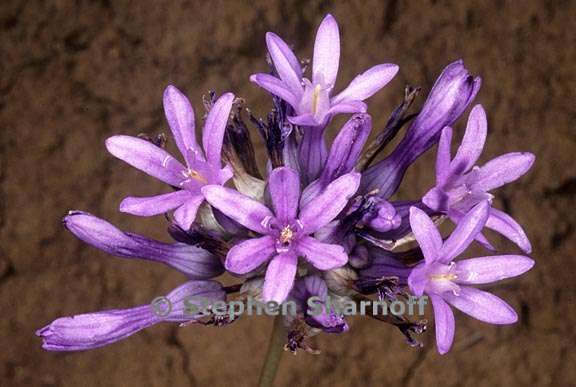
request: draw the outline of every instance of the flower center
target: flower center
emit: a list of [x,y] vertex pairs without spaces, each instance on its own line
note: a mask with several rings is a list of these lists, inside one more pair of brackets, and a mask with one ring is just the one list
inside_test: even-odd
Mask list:
[[195,170],[189,168],[181,173],[185,176],[183,177],[194,179],[198,181],[203,184],[208,184],[208,183],[207,179],[198,172]]
[[282,244],[289,244],[292,240],[294,236],[294,232],[290,226],[286,226],[281,230],[280,234],[279,239]]

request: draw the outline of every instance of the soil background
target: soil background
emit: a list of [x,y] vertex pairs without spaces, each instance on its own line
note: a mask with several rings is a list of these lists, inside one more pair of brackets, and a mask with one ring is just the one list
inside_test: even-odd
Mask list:
[[[509,151],[531,151],[538,157],[533,170],[522,179],[498,191],[495,205],[510,212],[525,228],[534,245],[535,268],[525,276],[490,288],[517,309],[521,320],[513,327],[490,326],[458,314],[455,348],[443,357],[435,352],[432,323],[421,350],[408,347],[396,329],[366,317],[350,319],[351,331],[341,335],[322,335],[315,343],[323,352],[321,356],[285,354],[277,379],[278,386],[438,386],[576,386],[575,283],[576,211],[576,138],[574,101],[576,50],[574,30],[575,1],[408,1],[140,1],[27,1],[3,0],[0,5],[0,325],[0,386],[254,386],[271,328],[271,318],[245,318],[225,328],[158,325],[108,347],[81,353],[51,353],[43,351],[34,331],[61,316],[148,303],[153,298],[169,291],[183,280],[182,276],[160,265],[113,258],[81,243],[63,229],[60,219],[71,209],[87,210],[125,229],[168,241],[163,217],[144,219],[119,213],[116,208],[124,195],[163,193],[167,187],[106,154],[103,141],[110,135],[168,132],[161,105],[163,88],[171,82],[186,92],[201,117],[201,96],[209,90],[232,90],[261,115],[271,106],[267,94],[248,82],[250,73],[266,70],[264,32],[275,31],[294,45],[300,57],[311,57],[315,30],[325,13],[333,13],[341,25],[342,55],[338,88],[343,86],[357,73],[376,63],[398,63],[400,74],[369,102],[375,129],[382,127],[408,84],[423,86],[419,105],[444,66],[461,57],[470,71],[483,77],[483,86],[476,100],[488,111],[490,135],[481,161]],[[397,198],[419,198],[433,182],[434,150],[412,168]],[[517,252],[513,245],[489,234],[506,252]],[[465,119],[455,125],[461,133]]]

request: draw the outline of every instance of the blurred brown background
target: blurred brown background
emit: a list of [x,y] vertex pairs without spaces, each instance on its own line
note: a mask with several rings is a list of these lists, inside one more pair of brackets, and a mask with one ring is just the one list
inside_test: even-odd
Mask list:
[[[300,56],[310,58],[315,30],[324,14],[331,11],[340,23],[343,47],[339,87],[373,64],[387,62],[400,64],[400,73],[390,85],[369,101],[376,129],[382,127],[393,107],[400,101],[405,83],[421,85],[426,93],[444,65],[462,57],[471,73],[483,76],[483,87],[477,99],[488,111],[490,135],[482,161],[508,151],[526,150],[538,155],[534,169],[520,181],[499,191],[495,205],[508,210],[526,229],[533,243],[537,266],[525,276],[492,289],[517,309],[522,320],[514,327],[491,327],[458,314],[455,349],[443,358],[434,351],[433,330],[426,335],[424,350],[409,348],[397,330],[368,318],[353,318],[349,334],[323,336],[317,341],[323,355],[285,355],[277,379],[279,385],[497,386],[502,385],[566,386],[575,384],[575,246],[576,142],[574,98],[576,51],[574,29],[575,1],[526,1],[438,2],[367,1],[349,2],[313,1],[31,1],[3,0],[0,5],[0,310],[0,386],[161,386],[254,385],[263,357],[272,321],[266,318],[246,318],[225,328],[156,326],[111,346],[89,352],[61,354],[44,352],[33,332],[59,316],[143,304],[175,287],[184,278],[163,266],[113,258],[82,244],[63,229],[60,220],[68,209],[86,210],[127,229],[166,240],[163,218],[143,219],[118,213],[117,204],[127,194],[154,194],[167,188],[108,155],[102,142],[110,135],[167,132],[160,101],[164,87],[171,82],[188,93],[200,117],[202,95],[211,88],[219,92],[230,90],[245,98],[254,111],[262,113],[269,107],[268,95],[248,82],[249,74],[266,69],[264,33],[272,29],[294,44]],[[398,198],[418,197],[432,184],[433,151],[411,170]],[[495,238],[508,252],[516,251],[513,246]]]

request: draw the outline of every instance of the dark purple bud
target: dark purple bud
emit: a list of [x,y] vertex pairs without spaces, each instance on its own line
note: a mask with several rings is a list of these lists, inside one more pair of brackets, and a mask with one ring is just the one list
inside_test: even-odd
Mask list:
[[169,244],[150,239],[136,234],[126,233],[107,222],[90,214],[78,211],[72,211],[63,220],[65,227],[81,240],[112,255],[127,258],[134,258],[160,262],[172,267],[185,274],[191,279],[207,279],[220,275],[224,270],[220,260],[214,255],[203,249],[181,243]]
[[174,290],[165,297],[159,297],[153,300],[152,304],[128,309],[111,310],[60,318],[54,321],[49,325],[37,331],[36,335],[43,338],[43,348],[52,351],[75,351],[91,349],[101,347],[123,339],[143,329],[163,321],[182,322],[191,321],[200,317],[203,308],[215,301],[222,301],[225,297],[225,293],[220,284],[213,281],[189,281]]
[[384,198],[390,197],[398,188],[407,168],[422,154],[438,141],[441,130],[446,126],[452,125],[460,116],[474,98],[478,91],[481,83],[480,78],[474,78],[465,68],[463,62],[459,60],[447,66],[439,77],[431,91],[422,109],[407,131],[406,135],[390,156],[369,168],[363,173],[362,192],[368,192],[379,188],[378,195]]
[[360,155],[364,145],[371,131],[371,117],[367,114],[355,114],[346,122],[333,142],[323,171],[320,178],[320,184],[324,187],[337,178],[347,173],[352,171],[358,161]]

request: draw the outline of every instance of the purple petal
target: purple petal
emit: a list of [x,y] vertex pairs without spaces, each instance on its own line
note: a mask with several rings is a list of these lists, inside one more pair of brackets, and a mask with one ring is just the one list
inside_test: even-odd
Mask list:
[[221,165],[221,150],[226,127],[234,99],[234,95],[231,93],[224,93],[216,102],[208,114],[203,130],[203,147],[206,154],[207,161],[214,166],[219,168]]
[[363,178],[361,192],[368,192],[378,188],[380,196],[385,199],[391,196],[398,188],[407,169],[415,160],[438,141],[442,129],[453,124],[463,112],[477,94],[481,83],[479,78],[473,78],[465,68],[462,61],[456,61],[445,68],[432,89],[422,109],[407,131],[405,136],[390,155],[378,163],[372,166],[363,173]]
[[342,176],[335,180],[326,187],[323,192],[310,201],[301,209],[299,218],[303,225],[302,233],[309,234],[315,232],[333,220],[344,208],[348,204],[348,200],[354,195],[358,188],[360,180],[360,174],[352,172]]
[[184,157],[188,154],[188,150],[192,150],[194,153],[198,153],[199,149],[196,141],[195,130],[195,120],[193,108],[186,96],[175,87],[171,85],[164,90],[163,102],[165,114],[177,146]]
[[202,187],[202,192],[207,201],[213,206],[232,219],[244,226],[260,234],[267,234],[268,230],[263,224],[265,219],[274,215],[269,209],[259,202],[242,194],[234,190],[220,186],[214,185]]
[[472,242],[484,226],[488,218],[490,205],[485,201],[480,203],[473,208],[465,215],[459,221],[456,227],[450,236],[445,242],[441,252],[439,255],[442,263],[447,263],[464,251]]
[[141,306],[136,308],[111,310],[59,318],[47,326],[37,331],[36,335],[43,338],[43,349],[51,351],[76,351],[96,348],[104,346],[126,338],[143,329],[160,322],[161,318],[152,313],[150,306]]
[[305,129],[299,148],[299,158],[301,169],[303,176],[301,176],[305,184],[317,179],[321,172],[325,164],[327,156],[327,151],[324,136],[324,128],[318,127],[310,127]]
[[[212,281],[190,281],[176,289],[165,297],[165,302],[162,306],[169,309],[159,310],[155,308],[159,304],[140,306],[135,308],[111,310],[60,318],[56,320],[49,325],[37,331],[36,335],[42,337],[44,349],[52,351],[72,351],[92,349],[107,345],[125,338],[145,328],[162,321],[191,321],[199,316],[186,312],[188,306],[185,300],[196,299],[215,301],[224,299],[225,295],[221,285]],[[160,314],[167,311],[165,316]]]
[[245,274],[254,270],[268,260],[275,251],[275,240],[269,236],[265,236],[259,238],[249,239],[237,244],[228,252],[225,263],[225,266],[228,271],[238,274]]
[[313,84],[335,85],[339,65],[340,49],[340,41],[338,24],[332,15],[328,14],[321,23],[317,31],[314,47],[313,62]]
[[106,140],[106,147],[111,154],[145,173],[173,186],[178,186],[180,182],[185,179],[181,172],[185,169],[182,164],[168,153],[162,149],[145,140],[129,136],[120,135],[111,137]]
[[191,193],[185,190],[177,191],[150,197],[126,197],[120,204],[119,209],[121,212],[128,213],[139,216],[151,216],[164,213],[178,207],[193,197]]
[[189,230],[196,217],[197,212],[200,206],[204,200],[204,196],[200,194],[191,197],[177,209],[174,213],[174,219],[176,223],[184,230]]
[[481,257],[463,260],[456,262],[456,269],[459,277],[454,281],[460,284],[483,284],[490,283],[518,276],[528,271],[534,266],[535,262],[528,257],[516,255],[501,255],[499,256],[491,256]]
[[283,222],[286,223],[295,219],[297,214],[298,207],[298,203],[300,196],[300,183],[299,174],[294,170],[288,167],[281,167],[273,170],[269,177],[269,188],[273,206],[275,211],[276,217]]
[[303,236],[295,244],[295,249],[297,250],[298,254],[302,256],[315,267],[320,270],[330,270],[345,265],[348,260],[348,257],[343,247],[339,245],[322,243],[311,237]]
[[449,197],[447,193],[441,189],[437,187],[433,187],[423,196],[422,201],[426,206],[435,211],[447,212],[449,203]]
[[288,116],[288,121],[294,125],[296,125],[304,127],[310,127],[309,130],[313,130],[317,128],[314,127],[321,126],[318,124],[320,124],[313,115],[309,113],[299,115],[295,116]]
[[[441,185],[445,182],[449,172],[450,172],[451,150],[452,128],[446,126],[442,131],[439,142],[438,147],[436,163],[435,169],[436,171],[436,177],[437,185]],[[428,205],[424,200],[423,198],[424,203]]]
[[350,173],[357,163],[363,147],[371,131],[371,117],[367,114],[358,114],[351,117],[344,125],[334,140],[330,149],[324,169],[320,178],[320,182],[325,186],[335,179],[346,173]]
[[407,283],[411,292],[417,297],[421,297],[429,281],[428,274],[428,269],[425,263],[421,263],[414,267],[411,271],[407,279]]
[[472,168],[480,156],[484,147],[487,134],[487,124],[486,113],[481,105],[476,105],[470,112],[464,136],[462,141],[454,158],[451,163],[451,169],[453,173],[460,174]]
[[509,215],[497,209],[491,208],[489,217],[486,223],[486,227],[496,231],[518,245],[525,253],[531,253],[532,247],[530,242],[522,227]]
[[340,102],[331,106],[331,108],[327,111],[330,116],[342,113],[366,113],[367,109],[367,105],[363,102],[359,101],[343,101],[345,102]]
[[76,211],[71,213],[63,219],[65,227],[81,240],[112,255],[128,258],[136,258],[164,263],[178,270],[193,279],[205,279],[214,277],[222,273],[223,268],[218,258],[198,247],[180,243],[168,244],[144,237],[140,235],[123,232],[111,224],[90,214]]
[[268,265],[266,272],[262,295],[265,302],[274,301],[278,303],[285,301],[293,286],[297,268],[297,256],[291,251],[275,256]]
[[293,107],[297,106],[298,102],[297,97],[293,94],[291,90],[287,88],[284,82],[277,78],[273,76],[268,74],[258,73],[250,76],[250,80],[254,83],[266,90],[272,94],[277,96],[285,101]]
[[427,263],[433,262],[437,259],[438,255],[442,248],[443,240],[436,226],[429,216],[422,210],[416,207],[410,207],[410,225],[416,239],[421,249]]
[[301,96],[303,91],[301,83],[302,78],[301,71],[296,58],[292,51],[288,47],[286,43],[282,39],[272,32],[268,32],[266,35],[266,42],[269,54],[274,64],[276,71],[281,79],[295,96]]
[[394,64],[379,64],[356,76],[346,88],[336,96],[334,97],[332,102],[336,104],[340,102],[358,101],[362,101],[372,96],[392,80],[399,70],[398,66]]
[[476,319],[492,324],[511,324],[516,322],[518,318],[516,313],[508,304],[498,297],[490,293],[470,287],[463,286],[460,289],[459,295],[455,295],[451,292],[443,293],[442,297],[453,306],[458,309]]
[[437,348],[440,354],[446,354],[450,349],[453,342],[455,330],[455,322],[454,315],[448,304],[439,296],[431,294],[430,297],[432,304],[434,313]]
[[533,154],[526,152],[514,152],[503,155],[491,160],[479,169],[470,186],[471,190],[488,191],[494,189],[516,180],[527,172],[531,167],[535,159]]

